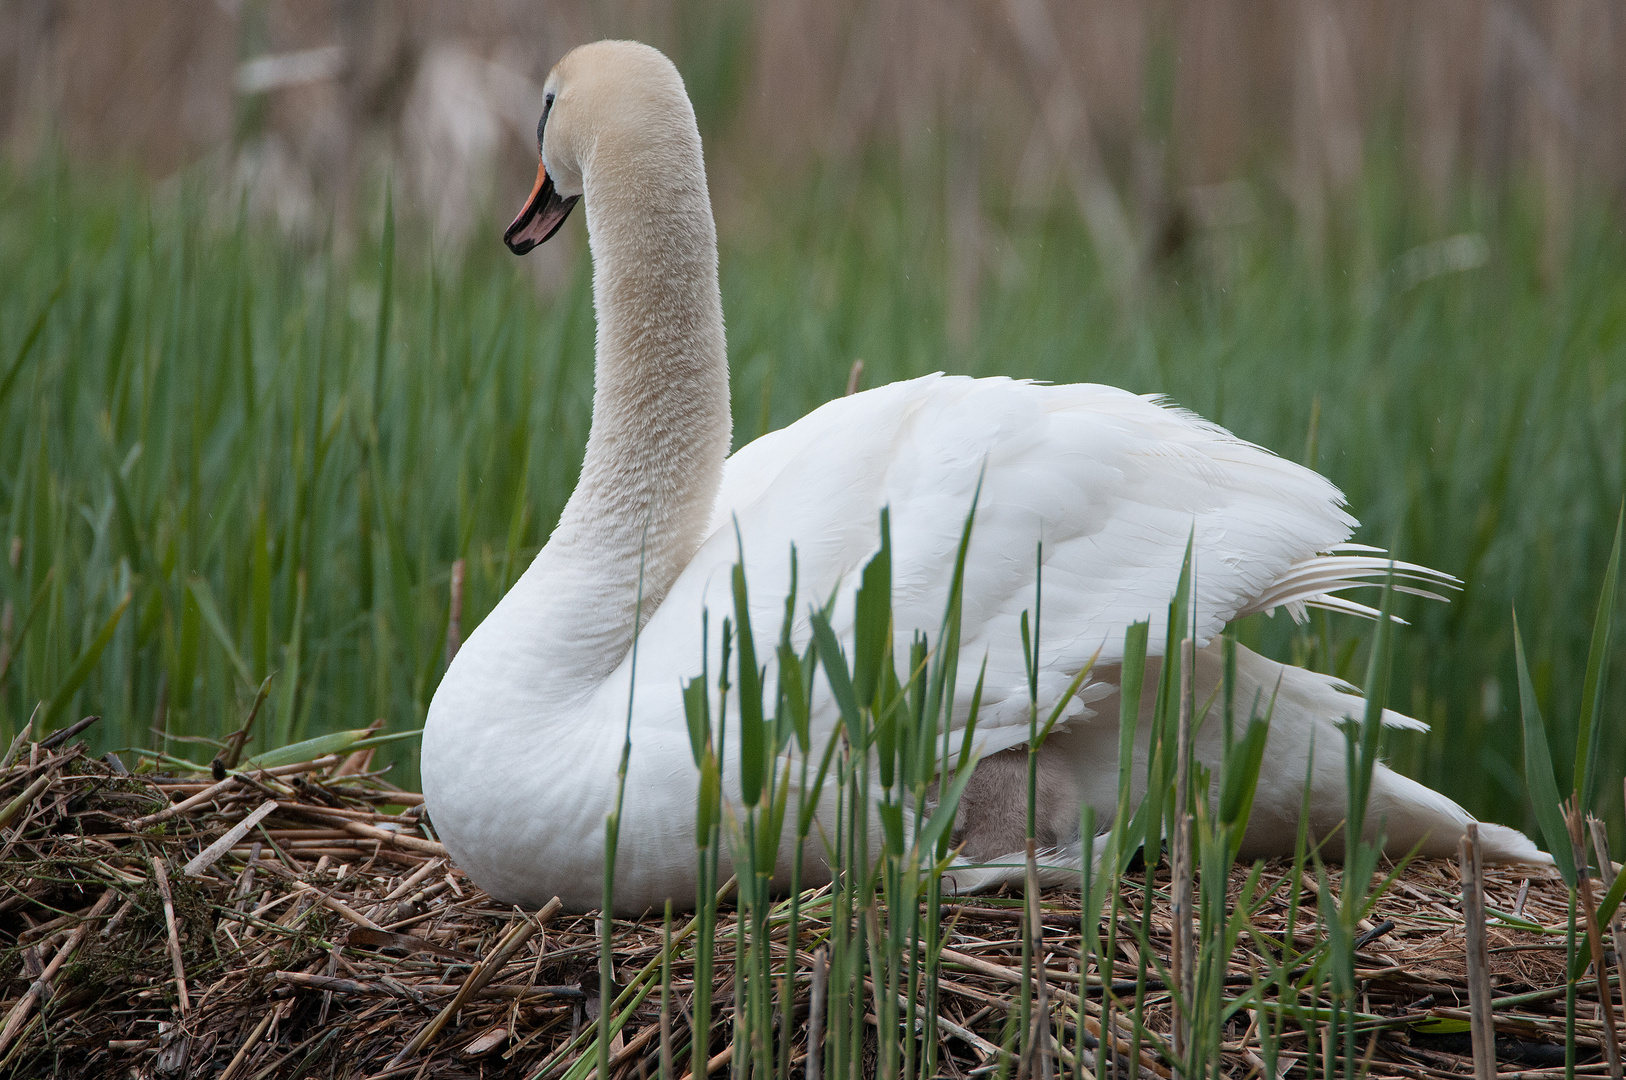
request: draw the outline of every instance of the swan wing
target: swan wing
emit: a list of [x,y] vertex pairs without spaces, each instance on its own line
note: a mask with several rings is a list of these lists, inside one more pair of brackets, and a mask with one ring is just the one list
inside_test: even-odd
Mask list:
[[[810,636],[808,609],[833,600],[832,626],[850,645],[855,591],[862,568],[878,549],[880,510],[890,507],[896,632],[901,656],[916,629],[936,639],[965,517],[976,499],[977,513],[966,571],[957,724],[962,722],[980,665],[988,664],[978,740],[985,753],[1025,739],[1029,704],[1018,623],[1042,580],[1040,706],[1049,709],[1092,656],[1102,669],[1120,662],[1124,632],[1133,621],[1150,620],[1153,655],[1162,651],[1167,609],[1190,538],[1196,566],[1196,638],[1204,642],[1238,614],[1273,606],[1323,602],[1327,590],[1359,583],[1387,559],[1342,554],[1323,571],[1314,560],[1347,540],[1355,524],[1332,483],[1185,411],[1116,388],[932,375],[832,401],[788,427],[748,444],[729,458],[707,539],[648,620],[638,640],[638,695],[665,695],[671,708],[645,701],[634,713],[665,724],[680,714],[676,687],[699,673],[702,611],[709,620],[708,658],[716,679],[721,620],[733,613],[730,572],[743,549],[758,658],[770,663],[790,584],[790,550],[795,545],[798,573],[793,638],[800,647]],[[626,708],[630,660],[601,689],[606,707]],[[1072,713],[1087,715],[1088,685]],[[819,714],[833,728],[834,714],[826,701]]]

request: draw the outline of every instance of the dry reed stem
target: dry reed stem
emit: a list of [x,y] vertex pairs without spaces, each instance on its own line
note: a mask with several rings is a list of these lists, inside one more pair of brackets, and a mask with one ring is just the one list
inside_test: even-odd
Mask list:
[[[1578,796],[1573,796],[1566,803],[1564,809],[1573,850],[1578,878],[1577,886],[1586,922],[1586,930],[1598,993],[1603,1006],[1606,1057],[1612,1080],[1622,1080],[1621,1054],[1614,1013],[1609,1005],[1611,997],[1608,991],[1608,971],[1605,963],[1596,901],[1592,889],[1592,882],[1586,850],[1583,816]],[[1606,853],[1602,861],[1607,861]]]
[[151,864],[159,893],[162,899],[165,925],[167,929],[169,954],[179,1001],[180,1014],[184,1017],[190,1012],[190,1003],[183,958],[176,921],[172,892],[163,854],[152,857]]
[[1477,825],[1471,822],[1460,844],[1460,865],[1462,880],[1462,900],[1464,913],[1474,1072],[1477,1080],[1494,1080],[1496,1074],[1495,1029],[1491,1004],[1492,995],[1486,939],[1485,909]]
[[130,831],[141,831],[153,825],[163,822],[210,801],[227,790],[237,786],[239,782],[238,776],[230,776],[207,787],[193,795],[152,814],[133,820],[127,824]]
[[807,1059],[806,1080],[822,1080],[822,1041],[828,972],[828,957],[827,948],[821,944],[814,955],[812,972],[808,1029],[808,1043],[810,1048]]
[[[1193,914],[1194,854],[1192,850],[1193,818],[1188,809],[1192,747],[1193,701],[1192,673],[1196,662],[1195,638],[1186,638],[1180,645],[1179,705],[1177,719],[1174,826],[1171,849],[1173,866],[1171,910],[1175,927],[1170,964],[1171,977],[1182,993],[1174,1008],[1174,1047],[1177,1055],[1186,1055],[1190,1043],[1192,1020],[1180,1003],[1194,1001],[1196,944]],[[1196,566],[1193,560],[1191,577],[1195,597]],[[1194,603],[1187,619],[1196,612]]]
[[230,850],[257,824],[279,807],[275,800],[267,800],[229,830],[219,839],[203,850],[183,867],[183,874],[190,877],[198,877]]
[[[1610,850],[1605,824],[1596,818],[1589,818],[1588,822],[1598,865],[1600,869],[1600,882],[1606,894],[1613,886],[1616,873],[1615,866],[1610,857]],[[1622,919],[1618,911],[1608,923],[1615,952],[1616,971],[1621,971],[1626,963],[1626,937],[1622,931]],[[1626,986],[1621,986],[1621,1005],[1626,1010]]]
[[295,882],[294,886],[303,892],[316,893],[316,901],[339,915],[348,922],[367,930],[386,933],[378,924],[329,895],[304,882]]
[[0,809],[0,829],[5,828],[27,808],[52,782],[53,776],[49,772],[38,778],[21,793]]
[[389,1067],[393,1067],[416,1055],[426,1044],[434,1039],[463,1005],[482,989],[523,944],[547,921],[559,913],[562,905],[556,896],[533,919],[522,916],[513,924],[489,956],[476,963],[456,995],[427,1026],[411,1039],[391,1061]]
[[448,630],[445,649],[445,662],[449,665],[460,648],[462,637],[462,616],[465,570],[465,560],[460,557],[453,561],[450,574],[450,596],[448,620]]
[[[400,153],[392,172],[421,178],[408,189],[454,234],[480,220],[479,175],[522,162],[524,118],[548,69],[570,46],[608,34],[636,37],[670,50],[681,68],[721,61],[751,75],[708,113],[708,168],[775,184],[821,158],[826,173],[854,171],[872,152],[958,130],[957,150],[997,184],[1043,188],[1058,178],[1093,199],[1113,197],[1130,252],[1184,185],[1218,186],[1255,166],[1267,178],[1290,172],[1298,202],[1323,205],[1374,145],[1393,146],[1440,217],[1453,179],[1537,179],[1546,203],[1543,224],[1556,245],[1568,241],[1580,192],[1618,190],[1626,171],[1619,84],[1626,29],[1609,0],[1536,5],[1449,0],[1420,5],[1062,3],[1046,0],[964,5],[795,0],[714,22],[671,0],[612,7],[565,0],[534,21],[528,5],[482,0],[452,7],[435,19],[403,19],[383,10],[295,6],[297,18],[273,4],[269,39],[252,10],[195,1],[153,8],[65,9],[49,20],[7,11],[0,46],[16,85],[0,105],[0,130],[24,161],[54,138],[70,153],[131,158],[159,177],[215,151],[242,153],[235,166],[254,178],[252,206],[270,213],[300,192],[310,205],[290,225],[337,203],[341,219],[361,217],[346,200],[383,145]],[[326,46],[341,49],[345,61],[310,85],[268,94],[272,106],[247,142],[234,124],[239,59],[263,67]],[[504,143],[446,161],[445,124],[502,130]],[[445,80],[446,60],[486,73],[472,83]],[[269,146],[281,147],[276,168],[251,169]]]
[[275,1010],[268,1010],[228,1064],[227,1068],[220,1075],[219,1080],[231,1080],[236,1074],[237,1070],[252,1048],[264,1035],[275,1015]]
[[[0,771],[8,768],[22,747],[28,745],[32,734],[33,726],[33,718],[31,718],[15,736],[4,755],[0,757]],[[37,706],[35,712],[40,711]]]

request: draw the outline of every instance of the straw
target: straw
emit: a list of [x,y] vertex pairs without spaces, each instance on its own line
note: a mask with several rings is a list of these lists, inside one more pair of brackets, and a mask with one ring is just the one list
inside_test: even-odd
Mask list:
[[[186,1054],[190,1071],[242,1080],[304,1074],[370,1076],[468,1074],[476,1050],[489,1074],[559,1077],[596,1053],[589,1028],[572,1043],[599,955],[596,916],[549,912],[546,938],[464,876],[420,829],[419,797],[375,777],[335,776],[338,759],[292,768],[306,779],[193,876],[170,872],[214,848],[268,801],[255,782],[234,786],[167,818],[160,833],[131,825],[215,784],[206,772],[124,776],[76,746],[48,752],[31,743],[0,776],[0,806],[48,778],[15,821],[0,863],[0,950],[40,957],[32,979],[15,975],[33,961],[0,966],[0,1074],[98,1075],[148,1070]],[[1018,895],[975,896],[943,904],[937,1015],[917,1014],[916,1039],[935,1029],[938,1072],[963,1075],[1020,1064],[1007,1053],[1007,1018],[1021,1013],[1023,938],[1030,934],[1031,986],[1046,993],[1028,1005],[1035,1077],[1050,1063],[1071,1073],[1075,1046],[1111,1045],[1121,1067],[1098,1076],[1169,1076],[1178,1071],[1168,973],[1176,933],[1169,866],[1123,873],[1109,925],[1086,968],[1077,892],[1050,889],[1029,909]],[[1470,983],[1460,900],[1469,881],[1452,861],[1416,860],[1374,902],[1353,948],[1359,1007],[1353,1017],[1368,1076],[1419,1079],[1469,1071],[1470,1048],[1430,1028],[1469,1019]],[[1252,930],[1220,964],[1226,1008],[1236,1010],[1215,1064],[1228,1075],[1252,1074],[1265,1059],[1298,1075],[1335,1002],[1309,972],[1317,954],[1316,905],[1288,903],[1306,889],[1342,890],[1342,870],[1328,866],[1324,884],[1275,860],[1264,865],[1252,900],[1242,899],[1249,867],[1238,867],[1224,885],[1231,907],[1242,903]],[[1502,1073],[1539,1073],[1563,1057],[1567,888],[1558,877],[1530,867],[1482,867],[1484,959]],[[611,923],[617,970],[643,972],[614,1004],[622,1045],[611,1055],[610,1080],[659,1076],[663,1041],[674,1063],[689,1056],[698,956],[694,922],[668,932],[661,912]],[[827,964],[832,898],[818,889],[801,898],[794,978],[788,984],[792,1069],[830,1078],[836,1058],[808,1050],[809,1030],[834,1041],[828,1002],[838,986]],[[1581,1076],[1603,1070],[1607,1025],[1597,1014],[1598,980],[1584,979],[1575,1038]],[[719,1002],[735,992],[736,911],[726,899],[718,909],[711,983]],[[726,1041],[701,1059],[708,1074],[726,1069],[735,1051]],[[789,955],[788,920],[767,922],[774,955]],[[1280,943],[1292,940],[1295,969],[1276,975]],[[1618,974],[1612,963],[1603,982],[1618,1019]],[[892,1015],[907,1028],[908,996],[900,985]],[[863,977],[857,986],[884,1001],[888,986]],[[1267,1026],[1278,1047],[1267,1055],[1259,1034]],[[392,845],[346,825],[398,837]],[[669,1039],[660,1033],[664,989]]]

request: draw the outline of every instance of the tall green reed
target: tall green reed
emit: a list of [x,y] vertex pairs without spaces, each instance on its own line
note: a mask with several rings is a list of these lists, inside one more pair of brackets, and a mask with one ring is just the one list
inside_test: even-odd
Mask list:
[[[239,725],[265,676],[276,676],[251,752],[385,716],[394,730],[416,728],[444,663],[451,565],[466,565],[460,625],[475,626],[544,540],[573,484],[590,414],[592,317],[585,260],[542,297],[487,236],[466,250],[430,252],[418,220],[377,210],[353,234],[290,240],[212,200],[207,172],[184,174],[160,193],[46,163],[0,173],[0,610],[1,734],[16,732],[40,702],[59,702],[53,724],[100,712],[98,749],[164,741],[148,731],[220,739]],[[1301,447],[1315,416],[1312,463],[1345,489],[1371,532],[1467,582],[1449,608],[1402,607],[1415,626],[1393,664],[1393,701],[1434,730],[1391,740],[1391,760],[1483,815],[1519,823],[1525,811],[1509,606],[1517,602],[1533,693],[1563,739],[1573,738],[1588,661],[1586,622],[1626,469],[1623,254],[1612,219],[1589,208],[1562,274],[1540,275],[1532,219],[1511,203],[1494,219],[1467,198],[1425,216],[1379,168],[1318,262],[1272,212],[1251,225],[1208,235],[1150,277],[1141,302],[1124,310],[1101,284],[1086,234],[1066,208],[1018,213],[985,206],[993,251],[969,338],[946,334],[942,210],[881,160],[845,181],[800,186],[779,213],[723,224],[723,289],[740,438],[786,424],[841,390],[852,357],[863,357],[872,384],[938,369],[1108,382],[1163,393],[1276,450]],[[1257,619],[1236,628],[1244,645],[1350,677],[1363,670],[1371,633],[1318,615],[1308,632]],[[1444,231],[1483,234],[1493,255],[1487,266],[1410,284],[1391,271],[1408,251]],[[1614,823],[1622,735],[1600,724],[1593,806]],[[1599,716],[1618,713],[1623,689],[1608,682]],[[385,221],[396,217],[394,258],[383,259]],[[94,647],[127,593],[131,598],[98,652]],[[414,756],[405,753],[396,775],[414,783]],[[1606,647],[1618,671],[1623,644],[1618,635]]]
[[[722,623],[721,670],[714,677],[705,664],[684,693],[699,784],[696,831],[698,882],[689,1055],[695,1076],[706,1067],[713,1048],[711,990],[717,975],[720,865],[731,865],[739,887],[733,937],[733,1018],[728,1041],[737,1076],[790,1075],[797,987],[810,979],[799,958],[814,947],[828,960],[829,989],[818,1018],[825,1037],[807,1048],[804,1068],[827,1077],[923,1077],[937,1074],[942,877],[954,863],[951,833],[959,798],[976,762],[972,749],[981,676],[957,747],[948,722],[957,670],[964,564],[975,508],[966,521],[939,636],[913,635],[906,663],[895,652],[889,515],[881,514],[879,550],[859,576],[850,655],[830,623],[831,606],[810,607],[811,641],[798,653],[791,635],[798,603],[794,555],[771,681],[757,647],[742,549],[731,579],[732,610]],[[1147,851],[1146,898],[1165,838],[1189,829],[1199,932],[1185,981],[1153,960],[1148,923],[1135,927],[1140,964],[1134,1005],[1118,1001],[1106,966],[1098,1044],[1116,1048],[1126,1027],[1132,1059],[1146,1046],[1194,1076],[1218,1075],[1223,1025],[1242,1008],[1260,1009],[1267,988],[1286,985],[1283,967],[1233,998],[1225,988],[1231,955],[1270,892],[1259,889],[1263,864],[1256,864],[1234,906],[1226,891],[1256,790],[1270,719],[1270,704],[1255,701],[1235,737],[1234,645],[1227,645],[1224,686],[1216,693],[1226,733],[1217,777],[1190,760],[1192,725],[1208,722],[1216,700],[1196,706],[1183,650],[1193,580],[1189,556],[1169,619],[1153,712],[1146,796],[1132,808],[1131,780],[1147,651],[1148,624],[1138,623],[1127,632],[1122,680],[1119,811],[1098,845],[1091,810],[1081,813],[1081,956],[1114,956],[1122,875],[1137,848]],[[1022,975],[997,1073],[1048,1074],[1066,1053],[1065,1012],[1054,1011],[1036,954],[1041,923],[1030,821]],[[1038,750],[1089,673],[1083,670],[1045,718],[1039,717],[1034,679],[1042,631],[1042,582],[1023,636],[1030,672],[1029,753]],[[1154,975],[1171,988],[1186,1020],[1185,1035],[1174,1043],[1148,1030],[1142,1018],[1145,987]],[[824,888],[802,891],[802,858],[809,843],[819,844],[832,881]],[[814,692],[823,688],[839,712],[835,729],[820,734],[812,727]],[[1074,995],[1072,1061],[1082,1070],[1087,1019],[1083,998]],[[662,958],[663,998],[670,997],[670,957]],[[1185,816],[1175,815],[1179,784],[1188,785]],[[780,847],[791,842],[789,892]],[[608,1037],[601,1030],[596,1051],[604,1061]],[[737,712],[729,739],[729,702]]]
[[[830,988],[822,1018],[830,1034],[827,1046],[810,1049],[826,1077],[862,1076],[865,1014],[872,1007],[878,1019],[882,1076],[932,1076],[938,1067],[936,970],[942,937],[939,904],[956,808],[975,762],[972,750],[981,681],[955,747],[949,719],[955,698],[964,565],[975,509],[967,517],[936,645],[923,633],[914,638],[903,670],[894,651],[890,523],[884,510],[880,520],[880,548],[861,574],[850,658],[830,624],[831,606],[810,608],[811,640],[799,652],[791,640],[798,602],[795,552],[769,681],[752,623],[743,547],[732,577],[732,612],[723,620],[715,684],[707,665],[683,690],[692,750],[699,775],[696,837],[698,882],[690,1054],[692,1072],[701,1076],[710,1055],[720,866],[731,865],[737,887],[732,1053],[741,1075],[788,1075],[797,987],[804,976],[798,953],[804,920],[815,917],[827,956]],[[840,717],[833,731],[813,729],[815,674],[820,667]],[[802,880],[808,846],[817,845],[832,879],[826,888],[805,893]],[[734,768],[729,769],[729,701],[736,702]],[[787,942],[783,966],[773,964],[776,934]],[[780,849],[790,842],[788,882]]]
[[[1583,846],[1571,842],[1571,827],[1565,817],[1578,818],[1591,807],[1596,782],[1597,752],[1600,737],[1598,703],[1603,699],[1626,522],[1625,504],[1617,517],[1615,536],[1595,614],[1575,742],[1575,763],[1572,775],[1573,789],[1568,801],[1560,797],[1546,727],[1532,682],[1516,611],[1511,616],[1524,739],[1525,769],[1534,811],[1542,836],[1569,890],[1566,942],[1566,1078],[1573,1076],[1576,1062],[1574,1034],[1577,986],[1591,956],[1596,926],[1585,927],[1585,948],[1577,948],[1577,901],[1588,870]],[[1598,910],[1599,926],[1607,924],[1626,893],[1626,875],[1619,876]]]

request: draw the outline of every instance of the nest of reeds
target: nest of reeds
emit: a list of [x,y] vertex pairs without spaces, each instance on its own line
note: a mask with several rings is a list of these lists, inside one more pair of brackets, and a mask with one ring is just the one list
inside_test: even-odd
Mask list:
[[[0,1076],[270,1077],[585,1077],[597,1055],[599,924],[596,917],[503,908],[459,873],[423,819],[421,798],[368,771],[365,754],[227,775],[129,774],[119,760],[48,742],[13,744],[0,775]],[[1368,1075],[1425,1078],[1473,1073],[1472,1008],[1489,1010],[1501,1074],[1562,1075],[1568,1023],[1578,1074],[1604,1073],[1621,1002],[1611,934],[1603,931],[1602,966],[1566,979],[1576,917],[1565,882],[1534,869],[1486,868],[1467,908],[1489,913],[1481,923],[1464,919],[1464,880],[1453,862],[1414,861],[1378,897],[1353,944],[1357,1008],[1345,1007],[1346,1030]],[[945,900],[935,1023],[921,1025],[941,1075],[1169,1077],[1178,1071],[1168,1053],[1176,1023],[1168,979],[1173,922],[1167,872],[1134,871],[1121,884],[1112,968],[1082,961],[1078,894],[1059,890],[1042,897],[1034,963],[1023,973],[1024,901],[1006,894]],[[1249,887],[1249,923],[1223,979],[1230,1002],[1253,996],[1226,1019],[1219,1043],[1225,1075],[1336,1075],[1331,987],[1284,967],[1282,957],[1317,940],[1317,892],[1339,888],[1339,872],[1270,862]],[[700,1059],[712,1075],[729,1070],[734,1053],[734,913],[725,906],[715,937],[714,1024],[699,1059],[689,1045],[695,938],[661,916],[613,922],[616,1032],[607,1059],[616,1080],[662,1075],[663,1047],[674,1077]],[[830,912],[810,899],[803,906],[790,1009],[786,1057],[793,1074],[815,1076],[824,1060],[808,1061],[808,1021],[818,1022],[821,952]],[[876,1067],[877,1009],[859,1010],[870,1049],[847,1059]],[[1229,884],[1241,898],[1249,869],[1238,869]],[[790,954],[777,922],[776,964]],[[823,1076],[853,1075],[830,1062]]]

